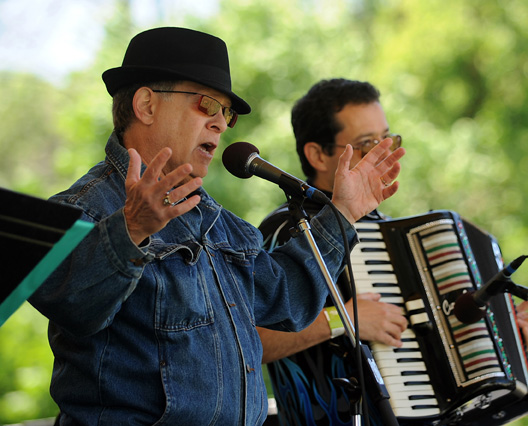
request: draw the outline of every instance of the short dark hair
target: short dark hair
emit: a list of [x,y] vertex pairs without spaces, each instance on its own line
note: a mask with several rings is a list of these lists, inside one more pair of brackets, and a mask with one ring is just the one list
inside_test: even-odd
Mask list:
[[114,130],[119,137],[122,137],[124,133],[132,123],[135,116],[132,104],[134,96],[138,89],[145,86],[158,90],[172,90],[179,81],[163,81],[165,82],[145,83],[140,83],[127,86],[118,90],[113,97],[112,111]]
[[333,153],[336,134],[342,130],[342,125],[336,121],[335,115],[349,104],[367,104],[379,101],[380,93],[371,83],[344,79],[321,80],[309,89],[306,94],[296,102],[292,110],[291,121],[296,141],[297,150],[303,171],[308,178],[315,178],[315,171],[304,155],[304,145],[309,142],[316,142],[331,156]]

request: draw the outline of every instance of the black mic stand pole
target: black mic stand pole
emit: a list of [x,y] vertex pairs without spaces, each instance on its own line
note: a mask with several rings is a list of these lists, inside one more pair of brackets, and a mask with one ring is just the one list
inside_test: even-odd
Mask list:
[[509,281],[511,282],[507,283],[504,290],[509,293],[527,302],[528,298],[528,288],[514,283],[513,281]]
[[[337,288],[329,272],[313,236],[308,219],[308,216],[301,206],[302,198],[297,196],[290,196],[285,190],[289,205],[289,210],[297,224],[297,233],[303,233],[306,237],[315,258],[321,270],[329,290],[331,297],[344,325],[345,331],[354,348],[356,348],[355,329]],[[369,380],[369,385],[376,385],[377,390],[374,400],[381,416],[384,420],[384,426],[399,426],[389,401],[389,396],[381,375],[373,358],[368,347],[360,342],[360,346],[363,360],[362,364],[366,371],[366,380]],[[353,415],[353,426],[360,426],[361,411],[359,408],[359,401],[356,401],[357,406],[351,409],[351,413],[358,413]],[[359,385],[365,386],[365,383]]]
[[[524,300],[528,300],[528,288],[517,284],[512,281],[511,276],[522,264],[528,256],[522,255],[513,261],[505,268],[500,273],[502,276],[497,279],[494,276],[495,280],[488,287],[488,282],[481,288],[485,288],[488,295],[493,296],[500,293],[509,293]],[[504,277],[505,271],[509,274]],[[477,293],[481,293],[478,289]]]

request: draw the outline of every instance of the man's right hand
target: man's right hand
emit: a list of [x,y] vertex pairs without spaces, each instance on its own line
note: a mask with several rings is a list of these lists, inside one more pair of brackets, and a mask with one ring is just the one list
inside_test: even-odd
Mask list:
[[[183,164],[166,175],[162,173],[163,168],[172,154],[171,148],[164,148],[158,153],[147,167],[143,175],[140,175],[142,159],[135,149],[129,149],[130,161],[125,184],[127,196],[124,209],[124,214],[131,239],[138,245],[150,236],[164,228],[171,219],[186,213],[196,206],[200,201],[200,195],[195,195],[176,205],[165,204],[164,199],[169,191],[169,201],[173,203],[185,197],[197,189],[202,185],[202,178],[189,178],[192,168],[191,164]],[[189,180],[185,184],[180,183]]]

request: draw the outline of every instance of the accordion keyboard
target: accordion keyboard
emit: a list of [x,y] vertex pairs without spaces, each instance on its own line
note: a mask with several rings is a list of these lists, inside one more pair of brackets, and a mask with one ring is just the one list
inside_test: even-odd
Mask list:
[[480,426],[499,423],[527,411],[528,381],[526,355],[514,316],[514,306],[511,296],[502,295],[490,301],[485,317],[473,324],[462,324],[453,313],[454,305],[462,293],[479,288],[496,274],[501,263],[500,250],[493,236],[477,228],[452,211],[434,211],[420,216],[384,221],[363,221],[355,224],[359,241],[350,254],[357,293],[372,292],[381,294],[381,301],[399,306],[409,322],[409,328],[402,334],[403,347],[395,348],[378,343],[368,345],[390,396],[389,401],[396,417],[405,419],[408,424],[419,424],[425,419],[462,425]]
[[[414,331],[409,327],[402,335],[402,348],[396,348],[379,343],[370,344],[371,351],[383,378],[390,396],[390,402],[396,417],[425,417],[438,415],[440,411],[428,373]],[[351,254],[351,259],[355,282],[358,293],[371,292],[382,294],[380,301],[400,306],[405,315],[404,301],[383,237],[379,229],[379,224],[374,222],[359,222],[356,226],[360,242],[354,248]]]

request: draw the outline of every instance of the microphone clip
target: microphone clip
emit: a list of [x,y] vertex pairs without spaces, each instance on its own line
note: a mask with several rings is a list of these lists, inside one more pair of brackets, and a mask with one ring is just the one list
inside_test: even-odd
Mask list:
[[285,193],[288,205],[288,210],[291,215],[293,222],[297,225],[289,229],[291,236],[295,238],[301,234],[303,230],[300,224],[304,222],[304,221],[309,222],[310,218],[303,207],[303,202],[307,198],[298,194],[293,195],[287,191],[283,189]]

